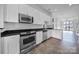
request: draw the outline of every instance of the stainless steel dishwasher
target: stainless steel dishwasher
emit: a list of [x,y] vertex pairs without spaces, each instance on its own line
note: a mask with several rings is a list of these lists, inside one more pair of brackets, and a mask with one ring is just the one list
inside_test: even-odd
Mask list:
[[47,29],[44,29],[43,32],[43,41],[47,39]]

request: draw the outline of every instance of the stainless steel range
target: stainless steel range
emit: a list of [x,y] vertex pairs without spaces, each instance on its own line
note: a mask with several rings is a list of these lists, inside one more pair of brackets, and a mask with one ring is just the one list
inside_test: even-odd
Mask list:
[[20,53],[23,54],[28,53],[32,48],[33,50],[33,46],[34,47],[36,43],[36,38],[35,40],[36,36],[36,32],[34,31],[29,31],[25,32],[22,32],[20,35]]

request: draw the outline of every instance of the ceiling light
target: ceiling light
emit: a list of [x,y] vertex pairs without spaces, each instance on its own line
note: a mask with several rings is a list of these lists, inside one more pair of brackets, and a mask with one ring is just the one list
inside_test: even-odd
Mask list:
[[69,3],[69,7],[70,6],[73,4]]

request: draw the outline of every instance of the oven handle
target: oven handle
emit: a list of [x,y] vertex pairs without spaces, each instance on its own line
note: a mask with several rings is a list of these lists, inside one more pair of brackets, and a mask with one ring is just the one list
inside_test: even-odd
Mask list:
[[32,35],[25,36],[21,36],[20,39],[24,39],[34,36],[36,36],[36,34],[32,34]]

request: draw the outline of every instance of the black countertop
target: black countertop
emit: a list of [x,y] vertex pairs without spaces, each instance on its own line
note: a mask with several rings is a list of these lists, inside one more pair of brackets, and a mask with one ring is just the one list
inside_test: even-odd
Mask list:
[[52,29],[53,28],[48,28],[46,29],[42,28],[39,28],[35,29],[30,29],[18,30],[7,30],[1,33],[1,37],[9,36],[14,35],[18,35],[22,32],[33,31],[37,31],[35,32],[39,31],[43,31]]
[[2,32],[1,33],[1,37],[7,36],[11,35],[9,36],[14,35],[16,35],[21,33],[21,32],[34,31],[42,31],[50,29],[53,29],[51,28],[42,28],[44,27],[40,24],[27,24],[17,23],[13,23],[9,22],[11,23],[8,22],[4,24],[6,25],[5,26]]

